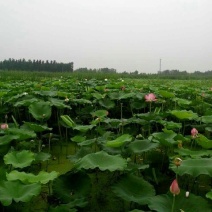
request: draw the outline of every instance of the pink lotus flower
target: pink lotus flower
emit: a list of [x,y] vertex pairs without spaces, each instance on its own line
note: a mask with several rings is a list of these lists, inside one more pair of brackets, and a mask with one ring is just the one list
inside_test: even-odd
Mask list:
[[198,134],[198,132],[196,128],[194,128],[191,130],[191,134],[192,138],[196,138]]
[[8,124],[4,123],[2,124],[1,125],[1,129],[3,130],[8,129]]
[[170,191],[174,196],[179,194],[180,193],[180,189],[177,181],[176,178],[172,183],[170,187]]
[[152,93],[145,95],[145,99],[147,103],[148,102],[157,101],[156,96]]

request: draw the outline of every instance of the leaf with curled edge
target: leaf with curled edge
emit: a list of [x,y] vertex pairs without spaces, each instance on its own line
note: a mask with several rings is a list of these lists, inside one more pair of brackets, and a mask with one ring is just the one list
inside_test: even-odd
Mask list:
[[108,170],[112,172],[118,170],[125,170],[127,167],[127,161],[120,156],[118,155],[112,156],[114,155],[110,155],[104,151],[99,151],[101,152],[92,153],[85,156],[76,162],[74,167],[78,170],[85,169],[95,169],[97,168],[101,170],[101,171],[105,171]]

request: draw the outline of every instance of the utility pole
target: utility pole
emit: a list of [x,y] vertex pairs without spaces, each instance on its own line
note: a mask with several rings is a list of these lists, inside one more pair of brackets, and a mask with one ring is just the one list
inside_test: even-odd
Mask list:
[[159,70],[161,73],[161,69],[162,59],[160,59],[160,63]]

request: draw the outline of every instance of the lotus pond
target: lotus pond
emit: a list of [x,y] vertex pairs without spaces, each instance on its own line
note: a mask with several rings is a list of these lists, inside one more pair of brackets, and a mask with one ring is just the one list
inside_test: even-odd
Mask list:
[[147,80],[125,79],[81,79],[69,76],[61,77],[45,77],[35,80],[25,78],[17,80],[11,79],[0,81],[0,155],[1,159],[0,174],[0,211],[28,211],[73,212],[77,211],[88,212],[129,212],[154,211],[165,212],[174,211],[197,212],[201,211],[212,212],[212,87],[212,81]]

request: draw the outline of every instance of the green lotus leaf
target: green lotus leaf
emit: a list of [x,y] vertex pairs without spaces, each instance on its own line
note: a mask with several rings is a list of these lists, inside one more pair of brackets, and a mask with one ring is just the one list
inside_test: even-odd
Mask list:
[[92,95],[94,98],[99,100],[104,98],[105,96],[105,94],[96,93],[92,93]]
[[206,193],[206,198],[211,199],[212,201],[212,189],[211,191]]
[[54,98],[50,98],[48,99],[51,104],[51,106],[55,106],[57,108],[61,109],[66,108],[71,109],[71,107],[65,104],[64,105],[64,100],[62,100]]
[[35,156],[35,160],[38,161],[45,161],[50,159],[51,158],[51,154],[43,152],[38,152],[40,153],[36,153]]
[[205,130],[209,132],[212,132],[212,127],[206,127]]
[[64,115],[60,116],[62,120],[67,126],[67,127],[71,127],[71,128],[75,126],[76,126],[76,125],[72,119],[67,115]]
[[138,154],[145,152],[150,151],[158,147],[159,145],[159,143],[154,143],[149,140],[137,140],[133,141],[133,142],[129,144],[129,148],[133,153]]
[[115,128],[121,127],[120,126],[121,120],[119,119],[114,119],[106,118],[105,120],[104,118],[104,123],[110,124],[110,127]]
[[92,153],[93,152],[91,148],[89,147],[82,147],[75,153],[77,154],[67,156],[67,158],[73,162],[75,162],[87,155]]
[[179,154],[179,155],[184,156],[190,156],[192,158],[198,158],[208,156],[206,157],[211,156],[212,156],[212,150],[198,150],[196,151],[188,149],[182,148],[178,149],[173,150]]
[[16,101],[20,98],[26,95],[23,93],[22,94],[18,94],[14,96],[13,96],[6,101],[7,102],[12,102]]
[[92,104],[92,102],[86,99],[72,99],[73,102],[79,104]]
[[175,94],[171,92],[169,92],[165,90],[159,90],[158,92],[162,97],[167,98],[171,98],[175,97]]
[[73,137],[70,139],[74,142],[76,142],[76,143],[85,141],[86,137],[86,136],[77,135]]
[[186,106],[191,104],[193,102],[185,99],[177,98],[176,99],[176,100],[178,104],[178,105],[182,106]]
[[157,121],[162,119],[161,118],[161,117],[156,115],[155,113],[148,113],[150,112],[146,113],[136,114],[136,116],[143,120],[150,121],[151,122],[157,120]]
[[21,128],[22,129],[16,128],[10,128],[6,130],[9,132],[9,133],[14,135],[18,137],[17,140],[25,140],[29,139],[34,138],[36,137],[36,133],[30,130],[25,129]]
[[[187,199],[185,196],[185,191],[181,190],[180,194],[175,196],[175,206],[174,211],[197,212],[203,211],[206,212],[211,212],[211,207],[206,200],[199,196],[195,196],[195,195],[190,193],[189,197]],[[166,212],[171,211],[172,207],[173,199],[173,195],[169,194],[164,194],[162,195],[158,195],[150,199],[150,203],[148,205],[151,210],[159,212]]]
[[95,137],[94,139],[90,139],[82,141],[83,142],[78,143],[79,146],[89,146],[95,143],[97,140]]
[[146,107],[146,104],[144,102],[140,101],[133,101],[130,105],[132,106],[130,107],[137,109],[141,109]]
[[20,172],[16,170],[14,170],[9,173],[6,174],[6,177],[8,181],[12,181],[19,180],[24,183],[26,184],[31,183],[38,183],[45,184],[49,182],[49,181],[53,181],[54,179],[58,177],[58,173],[55,171],[50,172],[50,173],[43,171],[39,172],[38,175],[35,175],[31,173]]
[[125,200],[125,201],[139,203],[137,204],[143,205],[147,204],[150,197],[152,197],[155,195],[155,191],[153,186],[142,178],[137,176],[131,175],[127,175],[120,179],[118,183],[112,187],[113,192],[119,197]]
[[40,193],[41,189],[41,185],[36,183],[27,185],[25,185],[18,181],[0,181],[0,199],[1,203],[5,206],[9,206],[12,202],[13,199],[16,202],[29,202],[33,196],[37,196]]
[[26,150],[21,150],[23,151],[15,151],[7,153],[4,157],[4,161],[6,165],[10,164],[15,168],[23,168],[31,165],[31,164],[35,159],[35,154],[30,151]]
[[0,139],[0,146],[11,144],[9,143],[13,140],[15,140],[19,138],[19,136],[15,135],[3,135],[5,136],[1,136]]
[[34,93],[39,95],[42,96],[52,97],[57,95],[58,94],[54,91],[46,91],[42,90],[44,91],[34,91]]
[[49,119],[51,115],[51,109],[50,102],[39,101],[37,102],[32,103],[29,107],[29,111],[36,120],[41,121],[45,121]]
[[199,145],[205,149],[211,149],[212,147],[212,140],[210,140],[203,135],[202,134],[198,134],[198,138],[197,136],[196,140],[198,144]]
[[108,93],[109,98],[112,100],[116,100],[120,99],[120,93],[116,92],[112,92]]
[[138,94],[137,92],[135,97],[140,100],[143,100],[146,94],[142,93],[139,92]]
[[109,140],[106,144],[107,147],[119,147],[126,143],[126,142],[130,142],[132,140],[132,136],[128,134],[124,134],[120,136],[114,140],[110,141]]
[[80,200],[80,204],[82,204],[82,202],[85,202],[85,199],[88,194],[90,191],[91,186],[91,182],[89,177],[87,174],[80,172],[75,173],[73,172],[67,172],[66,174],[61,175],[53,182],[53,186],[52,188],[53,190],[53,194],[63,202],[61,203],[67,203],[72,202],[78,200]]
[[107,109],[111,109],[115,107],[115,103],[111,100],[109,98],[106,98],[99,100],[99,104],[103,107]]
[[106,110],[98,110],[96,111],[91,113],[92,116],[95,117],[100,117],[98,118],[102,117],[106,117],[108,115],[108,111]]
[[163,132],[154,133],[151,135],[163,145],[169,147],[175,144],[177,144],[177,141],[175,140],[174,139],[177,134],[174,132],[170,130],[171,131]]
[[40,101],[36,98],[29,98],[31,99],[27,99],[21,100],[19,101],[14,104],[15,107],[27,106],[27,107],[31,104],[35,102]]
[[132,92],[133,93],[128,93],[120,92],[119,100],[124,99],[128,99],[133,97],[136,95]]
[[176,117],[181,120],[194,120],[198,118],[198,114],[191,112],[193,111],[181,110],[172,110],[170,113]]
[[100,151],[96,153],[92,153],[85,156],[75,163],[75,167],[77,170],[86,169],[94,169],[98,168],[102,171],[106,171],[107,170],[111,171],[122,170],[126,169],[127,165],[127,161],[120,156],[118,155],[113,156],[103,151]]
[[24,126],[25,125],[32,130],[36,132],[42,132],[46,130],[52,130],[52,128],[49,128],[45,125],[41,125],[34,123],[28,122],[24,122]]
[[207,124],[211,124],[212,122],[212,115],[208,115],[210,116],[202,116],[201,119],[202,122]]
[[183,128],[182,127],[182,123],[177,123],[172,121],[168,121],[160,120],[159,123],[160,123],[166,128],[170,130],[179,129]]
[[78,125],[72,128],[81,132],[87,132],[87,131],[92,129],[94,126],[95,125]]
[[189,159],[183,160],[179,168],[175,167],[177,166],[172,165],[171,169],[176,173],[180,175],[181,176],[185,174],[188,174],[194,177],[196,177],[202,174],[206,175],[210,175],[208,176],[212,177],[212,165],[211,167],[212,162],[212,158],[202,158],[198,159]]

